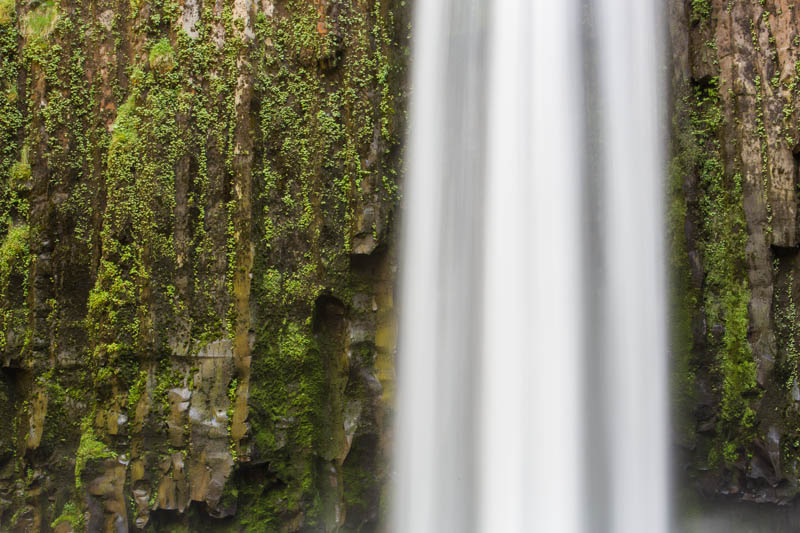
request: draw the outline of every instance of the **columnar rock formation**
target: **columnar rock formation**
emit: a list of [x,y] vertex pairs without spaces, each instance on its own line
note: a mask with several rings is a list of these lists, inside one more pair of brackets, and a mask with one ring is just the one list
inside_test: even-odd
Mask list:
[[221,530],[228,531],[373,530],[382,521],[393,382],[395,253],[392,239],[402,153],[408,25],[405,3],[398,0],[240,0],[216,3],[199,0],[0,0],[0,357],[0,406],[6,418],[0,426],[0,531]]
[[728,495],[731,499],[788,504],[800,491],[800,387],[798,379],[800,276],[800,234],[798,228],[798,178],[800,159],[800,6],[785,0],[728,1],[724,0],[678,0],[669,2],[673,69],[673,154],[669,182],[672,256],[676,274],[674,355],[677,364],[676,387],[680,401],[678,413],[682,474],[707,495]]

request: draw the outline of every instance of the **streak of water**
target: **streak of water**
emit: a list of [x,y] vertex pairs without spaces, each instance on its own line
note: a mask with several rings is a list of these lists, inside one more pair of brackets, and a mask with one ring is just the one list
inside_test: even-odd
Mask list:
[[667,429],[662,230],[661,166],[658,18],[653,0],[428,0],[416,5],[409,169],[404,209],[398,419],[394,527],[396,532],[667,532]]

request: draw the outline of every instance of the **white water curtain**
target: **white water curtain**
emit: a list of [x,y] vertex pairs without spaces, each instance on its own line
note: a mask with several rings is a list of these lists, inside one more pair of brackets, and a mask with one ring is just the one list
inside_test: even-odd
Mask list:
[[662,162],[659,19],[655,0],[420,0],[415,3],[409,157],[403,213],[396,453],[393,528],[396,533],[489,532],[574,532],[665,533],[669,529],[664,289]]

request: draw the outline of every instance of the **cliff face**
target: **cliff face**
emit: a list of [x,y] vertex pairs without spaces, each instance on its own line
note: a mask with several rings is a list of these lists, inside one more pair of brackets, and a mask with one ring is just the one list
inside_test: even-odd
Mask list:
[[800,158],[800,6],[784,0],[736,1],[712,0],[670,1],[670,30],[673,60],[673,157],[670,168],[670,234],[675,277],[674,340],[679,430],[681,464],[691,484],[710,495],[724,495],[756,502],[788,503],[800,492],[800,386],[798,382],[800,275],[800,231],[798,227],[798,178]]
[[0,407],[7,418],[0,426],[0,528],[4,531],[90,531],[176,530],[263,531],[374,530],[381,521],[393,383],[394,317],[392,292],[395,264],[392,236],[400,167],[408,25],[405,3],[398,0],[239,0],[213,3],[200,0],[0,0],[0,360]]
[[[404,121],[408,12],[402,0],[269,0],[204,3],[200,0],[0,0],[0,411],[8,416],[0,426],[0,531],[262,531],[375,530],[383,521],[393,382],[395,260],[393,238]],[[669,0],[672,63],[672,156],[668,182],[671,257],[674,275],[673,341],[680,478],[704,494],[765,503],[790,503],[800,491],[800,313],[800,230],[797,207],[800,166],[800,8],[787,0]]]

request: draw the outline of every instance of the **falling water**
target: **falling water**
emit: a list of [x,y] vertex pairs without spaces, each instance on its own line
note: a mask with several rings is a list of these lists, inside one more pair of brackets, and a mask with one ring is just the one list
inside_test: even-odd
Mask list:
[[416,2],[409,163],[404,215],[398,417],[394,527],[396,533],[499,532],[580,532],[663,533],[669,530],[664,287],[660,65],[660,19],[655,0],[427,0]]

